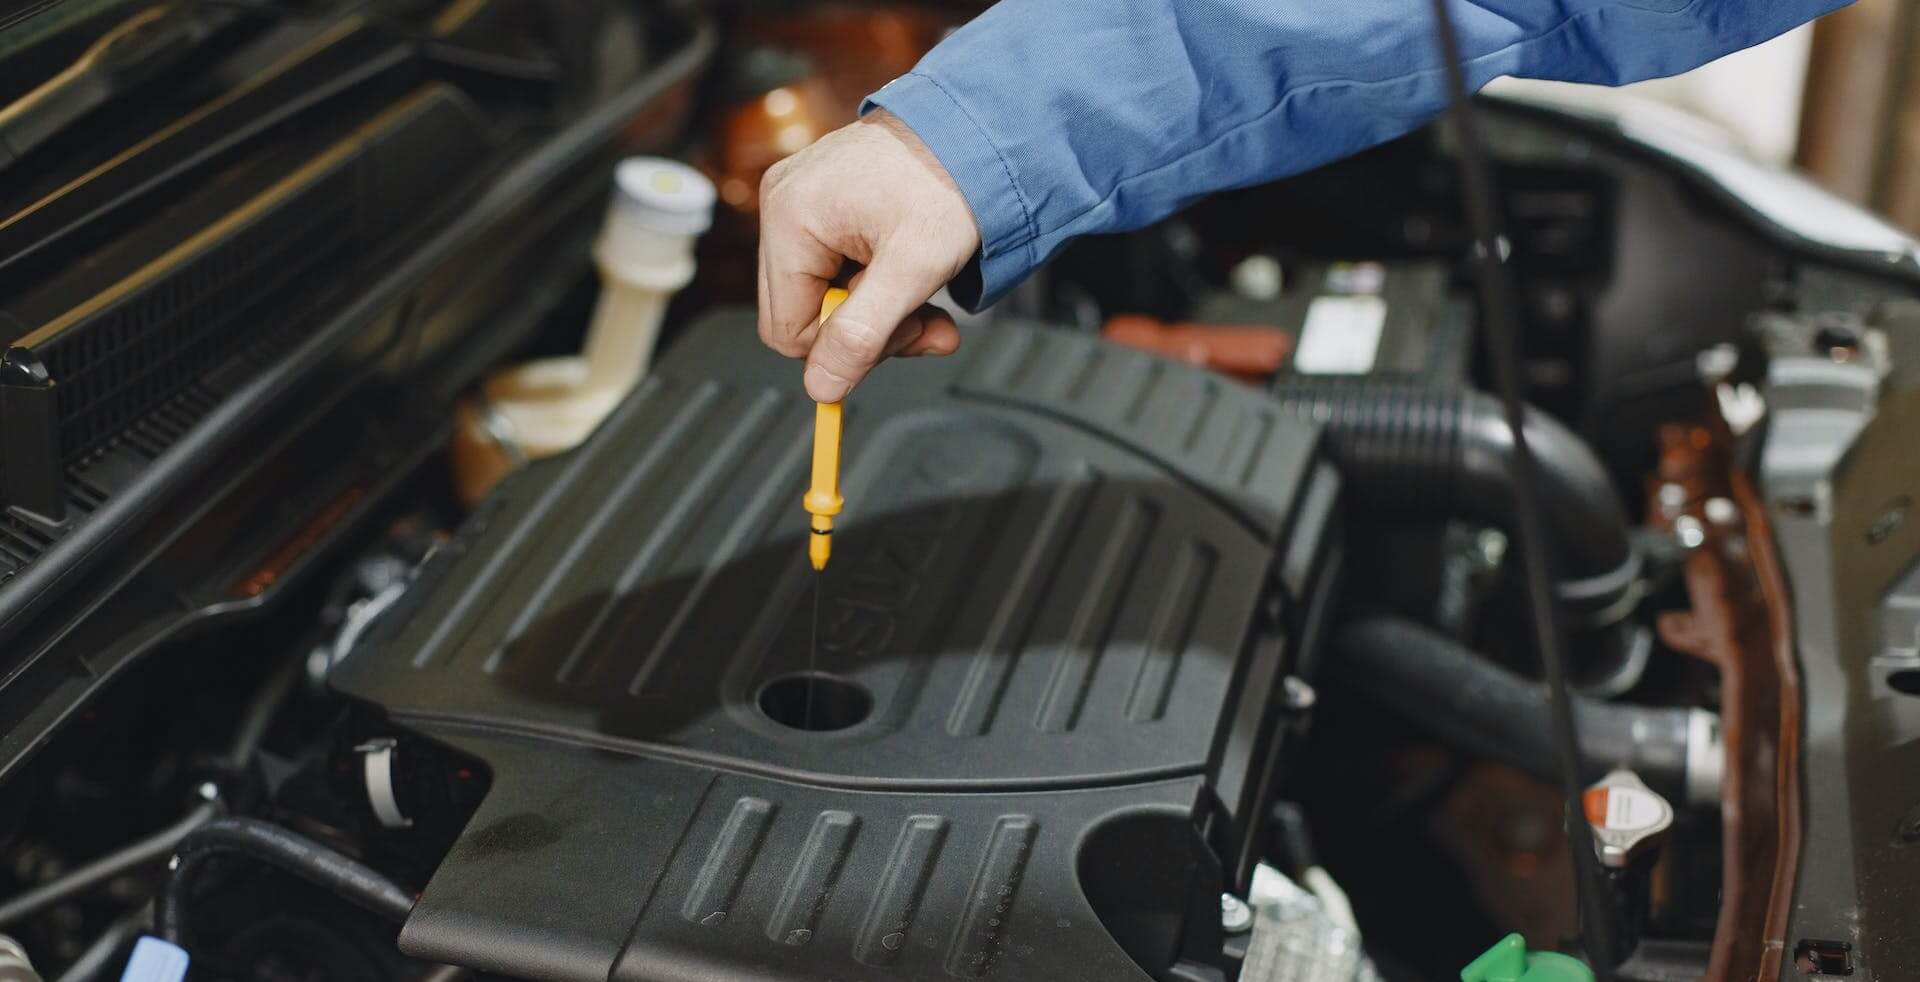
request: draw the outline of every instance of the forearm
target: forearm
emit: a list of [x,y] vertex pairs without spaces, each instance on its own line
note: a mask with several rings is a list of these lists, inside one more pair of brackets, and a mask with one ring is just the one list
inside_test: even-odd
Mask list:
[[[1076,235],[1122,230],[1150,223],[1211,192],[1298,173],[1408,132],[1438,113],[1446,101],[1428,0],[1004,0],[944,42],[913,71],[870,97],[916,130],[959,184],[981,229],[979,283],[956,285],[956,296],[971,307],[990,303]],[[1676,73],[1773,36],[1849,0],[1452,0],[1470,84],[1477,87],[1502,74],[1613,84]]]

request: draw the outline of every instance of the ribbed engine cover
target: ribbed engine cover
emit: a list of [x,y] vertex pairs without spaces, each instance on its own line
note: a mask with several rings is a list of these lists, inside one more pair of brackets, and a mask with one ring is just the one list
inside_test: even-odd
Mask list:
[[805,562],[804,490],[813,416],[795,365],[760,348],[747,310],[700,322],[586,446],[505,483],[333,678],[339,690],[385,708],[396,723],[481,759],[493,773],[490,793],[423,893],[401,943],[421,957],[537,980],[1140,980],[1217,946],[1219,889],[1244,874],[1287,721],[1276,694],[1286,674],[1302,672],[1332,568],[1337,481],[1318,455],[1316,431],[1282,416],[1261,394],[1196,370],[1059,331],[1006,327],[971,332],[959,357],[887,364],[848,403],[843,514],[831,566],[818,581]]

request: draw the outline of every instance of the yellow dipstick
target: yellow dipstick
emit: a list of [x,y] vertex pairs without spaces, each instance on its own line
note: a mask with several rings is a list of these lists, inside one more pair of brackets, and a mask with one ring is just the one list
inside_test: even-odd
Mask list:
[[[833,518],[840,513],[844,503],[839,491],[839,469],[842,428],[842,405],[838,402],[816,404],[816,414],[811,485],[803,500],[804,509],[811,515],[808,556],[815,571],[824,571],[830,556]],[[830,287],[823,298],[819,320],[822,325],[849,294],[843,289]]]

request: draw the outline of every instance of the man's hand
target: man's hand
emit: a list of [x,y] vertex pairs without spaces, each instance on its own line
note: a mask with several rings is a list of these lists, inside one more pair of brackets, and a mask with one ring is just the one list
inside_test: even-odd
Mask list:
[[[770,169],[762,183],[758,329],[763,342],[787,356],[806,359],[804,381],[809,395],[818,402],[838,402],[886,356],[946,355],[957,349],[960,335],[951,316],[925,302],[963,268],[980,246],[980,235],[966,200],[943,166],[905,124],[882,109],[829,135]],[[850,285],[851,294],[823,327],[815,325],[823,295],[847,259],[866,266]]]

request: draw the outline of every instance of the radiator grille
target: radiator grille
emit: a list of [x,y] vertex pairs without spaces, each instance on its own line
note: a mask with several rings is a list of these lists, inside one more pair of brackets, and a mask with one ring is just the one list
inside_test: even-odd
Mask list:
[[[95,316],[52,338],[36,350],[58,383],[61,442],[69,464],[81,460],[189,387],[261,333],[282,334],[307,315],[292,304],[303,292],[301,285],[327,281],[349,258],[357,221],[351,169],[342,169],[320,179],[287,205],[263,215],[187,264]],[[163,414],[150,425],[169,428]]]

